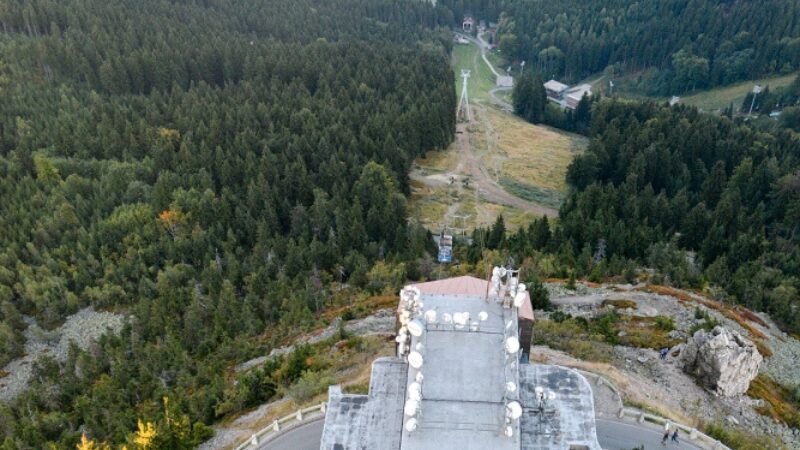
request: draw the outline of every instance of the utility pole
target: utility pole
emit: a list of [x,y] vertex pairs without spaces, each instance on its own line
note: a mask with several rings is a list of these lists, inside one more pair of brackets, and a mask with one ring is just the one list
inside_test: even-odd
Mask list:
[[470,76],[470,70],[462,69],[461,74],[462,79],[463,79],[461,96],[459,102],[457,112],[457,120],[460,118],[462,121],[471,122],[471,114],[468,97],[468,80]]
[[757,95],[762,91],[762,89],[760,85],[756,84],[753,88],[752,93],[753,93],[753,97],[751,103],[751,104],[748,115],[749,116],[751,115],[753,110]]

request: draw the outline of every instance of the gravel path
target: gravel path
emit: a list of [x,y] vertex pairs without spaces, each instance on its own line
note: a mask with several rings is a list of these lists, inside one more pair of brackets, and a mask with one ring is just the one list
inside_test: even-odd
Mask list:
[[14,399],[26,390],[32,373],[33,363],[42,356],[48,355],[62,362],[66,360],[70,342],[74,342],[80,349],[86,349],[92,343],[109,330],[115,333],[119,332],[124,324],[125,319],[123,315],[107,312],[97,312],[92,307],[83,309],[68,317],[63,325],[54,331],[43,331],[30,316],[25,318],[28,326],[24,333],[26,340],[24,356],[8,363],[3,369],[8,375],[0,379],[0,401],[7,402]]

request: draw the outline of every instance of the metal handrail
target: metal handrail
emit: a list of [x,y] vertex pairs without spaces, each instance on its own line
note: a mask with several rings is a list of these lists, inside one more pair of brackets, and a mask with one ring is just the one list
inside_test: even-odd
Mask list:
[[[275,420],[269,425],[253,434],[244,442],[237,446],[234,450],[249,450],[267,442],[273,437],[278,435],[283,431],[287,431],[305,422],[318,419],[320,413],[324,416],[326,409],[326,401],[317,405],[298,410],[291,414]],[[621,406],[617,416],[620,420],[628,416],[635,418],[640,425],[645,421],[660,424],[668,422],[687,433],[692,441],[697,441],[712,450],[731,450],[729,447],[693,427],[681,424],[666,418],[645,412],[638,409]],[[622,399],[621,395],[614,384],[601,375],[583,370],[575,369],[582,374],[598,378],[597,384],[601,382],[610,388],[621,403]],[[290,423],[285,427],[281,426]]]
[[[306,408],[297,410],[296,412],[275,420],[269,425],[251,435],[246,441],[235,447],[235,450],[244,450],[254,448],[269,441],[273,437],[283,431],[293,428],[302,423],[318,419],[320,413],[324,416],[326,409],[326,402]],[[281,426],[288,423],[287,427]]]
[[732,450],[720,442],[697,429],[654,414],[647,413],[637,408],[626,407],[622,406],[622,398],[620,393],[614,384],[603,376],[595,373],[577,369],[576,370],[585,376],[590,376],[598,378],[596,384],[603,383],[613,391],[615,396],[620,400],[620,409],[617,415],[618,419],[623,419],[627,416],[634,417],[640,425],[645,421],[661,425],[668,422],[688,434],[690,439],[694,441],[699,441],[710,449],[715,450]]

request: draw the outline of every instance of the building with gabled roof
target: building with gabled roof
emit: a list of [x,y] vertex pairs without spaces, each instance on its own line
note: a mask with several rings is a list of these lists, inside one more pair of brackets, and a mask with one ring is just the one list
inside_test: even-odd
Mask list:
[[365,395],[343,394],[338,386],[331,386],[320,450],[524,450],[560,448],[600,449],[596,436],[591,388],[585,378],[573,370],[554,366],[528,365],[523,346],[531,340],[522,336],[521,329],[526,320],[533,324],[533,312],[527,290],[519,280],[517,271],[495,268],[490,281],[467,276],[410,285],[401,291],[398,312],[397,356],[377,359],[373,364],[369,393]]

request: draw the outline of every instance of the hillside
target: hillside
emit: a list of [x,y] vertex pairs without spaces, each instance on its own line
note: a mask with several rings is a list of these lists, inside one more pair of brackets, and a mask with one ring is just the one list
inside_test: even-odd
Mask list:
[[[61,351],[56,359],[45,356],[33,365],[30,388],[0,407],[0,434],[3,448],[74,448],[82,436],[117,446],[135,441],[138,420],[156,431],[153,448],[192,448],[209,435],[207,425],[276,395],[296,382],[309,367],[298,361],[257,389],[244,390],[228,368],[272,348],[272,338],[315,326],[341,283],[352,283],[355,296],[367,289],[381,291],[381,274],[370,272],[375,262],[389,257],[402,279],[431,251],[427,231],[406,221],[407,172],[413,159],[429,150],[446,147],[454,137],[454,84],[447,58],[449,35],[436,31],[440,13],[425,3],[363,0],[261,2],[136,0],[12,1],[0,5],[0,250],[0,364],[7,367],[0,375],[17,378],[15,358],[22,357],[31,328],[55,334],[66,318],[88,306],[132,316],[124,326],[89,345]],[[101,335],[106,328],[89,324],[91,335]]]

